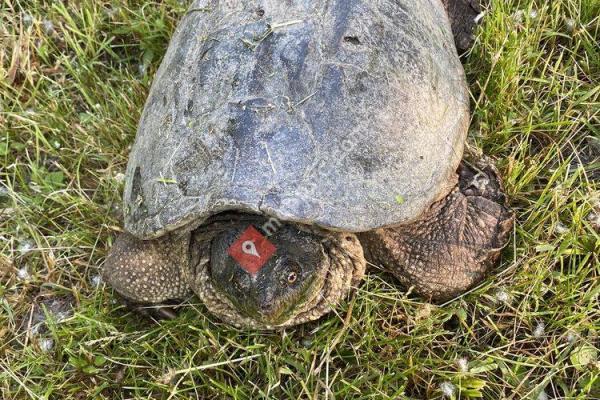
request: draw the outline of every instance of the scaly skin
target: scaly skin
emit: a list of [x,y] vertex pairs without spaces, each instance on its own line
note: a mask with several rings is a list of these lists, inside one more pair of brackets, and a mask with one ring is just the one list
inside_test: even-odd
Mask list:
[[419,220],[407,225],[391,228],[385,228],[360,234],[359,237],[370,262],[381,265],[395,276],[407,287],[414,287],[416,293],[434,300],[446,300],[460,294],[482,280],[487,272],[497,260],[501,250],[507,243],[513,223],[513,213],[504,205],[505,201],[500,180],[494,167],[489,164],[478,169],[472,168],[463,163],[459,169],[459,182],[446,198],[434,204],[430,208]]
[[118,236],[106,260],[102,275],[103,279],[108,283],[122,296],[130,302],[145,304],[156,304],[169,300],[182,300],[192,294],[189,284],[183,280],[180,270],[180,266],[188,263],[189,235],[178,236],[168,235],[158,240],[150,241],[142,241],[127,232]]
[[[259,216],[240,214],[231,214],[226,217],[217,216],[191,234],[169,235],[156,240],[142,241],[125,232],[118,237],[104,265],[103,279],[111,286],[132,306],[160,304],[169,301],[182,301],[193,292],[198,295],[209,311],[223,320],[236,326],[258,329],[271,329],[294,325],[314,320],[327,313],[347,295],[362,279],[366,266],[362,248],[355,234],[331,232],[308,226],[295,226],[296,230],[313,234],[314,239],[321,247],[323,256],[317,270],[317,278],[292,297],[274,297],[273,301],[279,310],[285,310],[284,314],[277,314],[277,321],[272,321],[266,316],[249,314],[247,309],[236,307],[219,286],[236,285],[231,279],[216,286],[210,271],[210,254],[212,242],[216,235],[240,224],[244,224],[264,220]],[[285,257],[287,253],[284,243],[278,250],[279,257]],[[152,315],[158,318],[164,318],[164,313],[157,309]],[[272,289],[281,284],[276,280],[268,281]],[[147,314],[153,309],[143,309]]]

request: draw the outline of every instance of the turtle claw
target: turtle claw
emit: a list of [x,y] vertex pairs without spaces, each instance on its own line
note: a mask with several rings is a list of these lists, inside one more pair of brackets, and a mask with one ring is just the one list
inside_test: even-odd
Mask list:
[[163,320],[172,320],[177,317],[177,313],[174,308],[164,305],[152,305],[154,306],[139,307],[146,312],[149,317],[153,319],[158,321]]
[[165,304],[150,304],[138,303],[119,296],[122,303],[129,309],[137,314],[155,321],[170,320],[174,320],[177,316],[177,312],[174,308],[169,305]]

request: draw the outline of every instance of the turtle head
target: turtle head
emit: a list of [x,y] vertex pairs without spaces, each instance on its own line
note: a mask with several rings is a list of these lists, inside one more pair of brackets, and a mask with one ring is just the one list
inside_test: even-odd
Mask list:
[[273,231],[271,235],[266,236],[260,226],[248,225],[241,224],[216,236],[212,241],[210,270],[213,285],[219,292],[227,297],[240,314],[259,323],[273,326],[282,324],[297,315],[309,303],[320,295],[329,266],[329,259],[321,242],[323,238],[314,234],[302,231],[291,225],[284,225]]
[[[207,288],[197,290],[209,309],[224,319],[240,325],[267,328],[291,325],[315,319],[325,313],[347,293],[356,277],[364,273],[364,260],[360,244],[354,235],[321,235],[317,229],[289,224],[279,224],[265,218],[249,223],[243,219],[233,222],[213,236],[210,245],[210,261],[206,272]],[[340,244],[350,248],[340,251]],[[212,295],[201,295],[208,290]]]

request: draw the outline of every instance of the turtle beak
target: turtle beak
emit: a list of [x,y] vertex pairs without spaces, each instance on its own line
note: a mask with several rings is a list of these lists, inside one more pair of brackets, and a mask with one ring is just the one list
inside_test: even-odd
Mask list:
[[296,315],[294,313],[314,289],[314,279],[309,279],[300,287],[296,288],[293,294],[284,295],[276,294],[271,290],[265,290],[256,292],[257,296],[251,300],[249,305],[250,311],[249,317],[261,321],[266,325],[275,326],[281,325]]
[[255,300],[254,308],[257,312],[262,320],[267,321],[272,321],[276,320],[278,315],[281,314],[281,307],[278,307],[275,303],[275,299],[272,293],[270,291],[266,293],[261,293],[258,299]]
[[255,309],[257,312],[253,317],[263,322],[268,325],[278,325],[284,323],[289,313],[288,311],[292,309],[294,305],[277,302],[271,294],[265,294],[256,300]]

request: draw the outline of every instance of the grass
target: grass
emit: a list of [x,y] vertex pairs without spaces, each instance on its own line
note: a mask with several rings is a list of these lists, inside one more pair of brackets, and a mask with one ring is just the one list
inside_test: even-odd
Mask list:
[[517,218],[514,236],[495,275],[464,296],[442,306],[432,306],[405,292],[381,272],[372,272],[351,299],[322,321],[279,332],[261,333],[232,329],[207,314],[201,303],[186,304],[177,319],[156,324],[128,312],[98,279],[98,272],[121,223],[120,198],[124,168],[149,85],[185,5],[175,0],[145,2],[0,0],[0,397],[4,399],[225,398],[384,398],[599,399],[600,189],[600,6],[599,0],[496,0],[488,10],[473,49],[464,59],[472,93],[473,117],[469,143],[471,153],[484,153],[497,161]]

